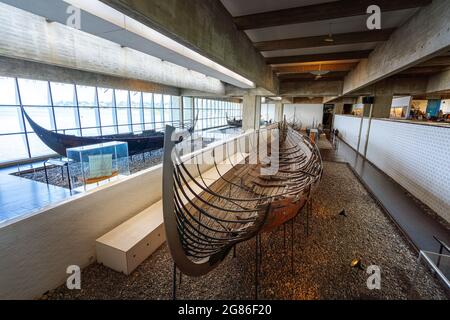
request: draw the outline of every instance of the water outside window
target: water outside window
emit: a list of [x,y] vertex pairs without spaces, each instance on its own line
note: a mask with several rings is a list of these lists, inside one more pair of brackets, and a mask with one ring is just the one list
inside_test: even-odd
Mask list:
[[20,106],[22,106],[33,120],[46,129],[67,135],[88,136],[96,136],[123,133],[140,133],[145,130],[152,130],[163,131],[167,123],[176,127],[190,127],[198,114],[197,131],[227,125],[226,116],[242,118],[241,104],[227,101],[195,98],[174,96],[163,94],[105,88],[7,77],[0,77],[0,163],[15,161],[44,156],[51,156],[55,154],[36,135],[28,123],[24,120]]

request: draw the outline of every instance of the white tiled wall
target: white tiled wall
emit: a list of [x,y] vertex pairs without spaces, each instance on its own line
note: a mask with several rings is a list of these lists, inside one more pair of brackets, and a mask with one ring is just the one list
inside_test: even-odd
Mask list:
[[334,128],[338,129],[343,140],[347,142],[351,147],[355,149],[357,148],[358,138],[360,123],[360,118],[355,117],[351,116],[346,116],[336,115],[334,121]]
[[373,120],[367,158],[406,189],[448,221],[450,221],[450,128],[410,124],[377,120]]
[[313,126],[313,122],[314,124],[322,123],[323,119],[323,104],[284,104],[284,114],[289,122],[294,118],[294,114],[297,121],[301,122],[303,128],[309,128]]
[[[367,158],[373,163],[416,197],[426,204],[450,223],[450,128],[377,120],[372,120]],[[354,148],[357,143],[360,119],[344,116],[335,116],[335,126],[342,134],[343,139]],[[367,119],[361,135],[364,139],[367,126]],[[361,151],[364,145],[361,141]]]

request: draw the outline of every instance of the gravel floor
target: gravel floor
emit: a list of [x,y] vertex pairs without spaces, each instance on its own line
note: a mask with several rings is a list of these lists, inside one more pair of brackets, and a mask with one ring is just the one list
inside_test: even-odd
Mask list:
[[[162,149],[142,154],[135,155],[129,157],[129,163],[130,173],[133,174],[146,169],[152,167],[161,163],[163,155]],[[69,189],[66,167],[63,172],[60,167],[47,168],[49,184]],[[44,171],[43,167],[30,172],[22,173],[21,172],[20,177],[33,180],[44,183],[46,183],[45,171]],[[18,175],[20,174],[15,173],[14,175]]]
[[[292,225],[287,225],[287,249],[284,249],[283,227],[273,233],[263,235],[263,260],[259,298],[266,299],[449,299],[438,281],[424,268],[419,268],[417,281],[413,281],[417,254],[411,250],[396,228],[381,210],[345,164],[324,162],[324,177],[313,204],[313,213],[309,238],[305,233],[305,217],[303,213],[296,220],[294,226],[295,233],[294,240],[295,273],[291,272],[290,230]],[[96,263],[82,271],[82,291],[69,291],[63,286],[45,295],[42,299],[171,299],[172,261],[165,244],[129,277],[115,272]],[[254,261],[255,243],[254,239],[238,246],[236,259],[231,255],[216,269],[206,276],[199,278],[183,277],[178,293],[178,299],[254,299]],[[368,275],[363,271],[351,268],[350,264],[353,258],[360,258],[365,266],[378,265],[381,269],[381,290],[369,290],[366,285]],[[344,207],[348,217],[337,215]]]
[[[162,163],[163,157],[163,149],[153,151],[135,155],[129,157],[129,161],[130,175],[138,172],[152,167]],[[47,173],[49,181],[49,184],[69,189],[68,177],[66,167],[63,171],[58,167],[52,167],[47,169]],[[46,183],[46,179],[45,172],[43,166],[33,171],[28,172],[16,173],[13,174],[27,179],[34,180],[39,182]],[[214,142],[208,140],[203,142],[206,147],[208,144]],[[77,187],[81,186],[81,182],[80,184],[75,186]]]

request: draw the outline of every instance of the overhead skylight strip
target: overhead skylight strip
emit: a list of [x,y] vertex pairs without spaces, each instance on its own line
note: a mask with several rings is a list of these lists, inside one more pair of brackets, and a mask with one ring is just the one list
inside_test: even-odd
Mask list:
[[63,1],[93,15],[111,23],[119,27],[142,37],[178,54],[219,72],[248,86],[254,88],[255,86],[254,82],[217,63],[206,57],[151,28],[132,18],[127,16],[102,2],[97,0],[61,0]]

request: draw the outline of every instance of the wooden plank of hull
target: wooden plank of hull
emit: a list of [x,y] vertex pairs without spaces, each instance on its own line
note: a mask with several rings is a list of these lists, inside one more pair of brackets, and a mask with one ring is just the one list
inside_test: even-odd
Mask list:
[[107,176],[95,177],[94,178],[80,179],[80,181],[86,184],[95,184],[102,181],[110,179],[119,175],[119,171],[114,171],[111,175]]
[[268,215],[266,222],[261,231],[264,232],[270,232],[287,222],[295,218],[303,208],[306,203],[306,197],[298,200],[291,198],[287,198],[280,200],[274,201],[271,206],[271,209]]

